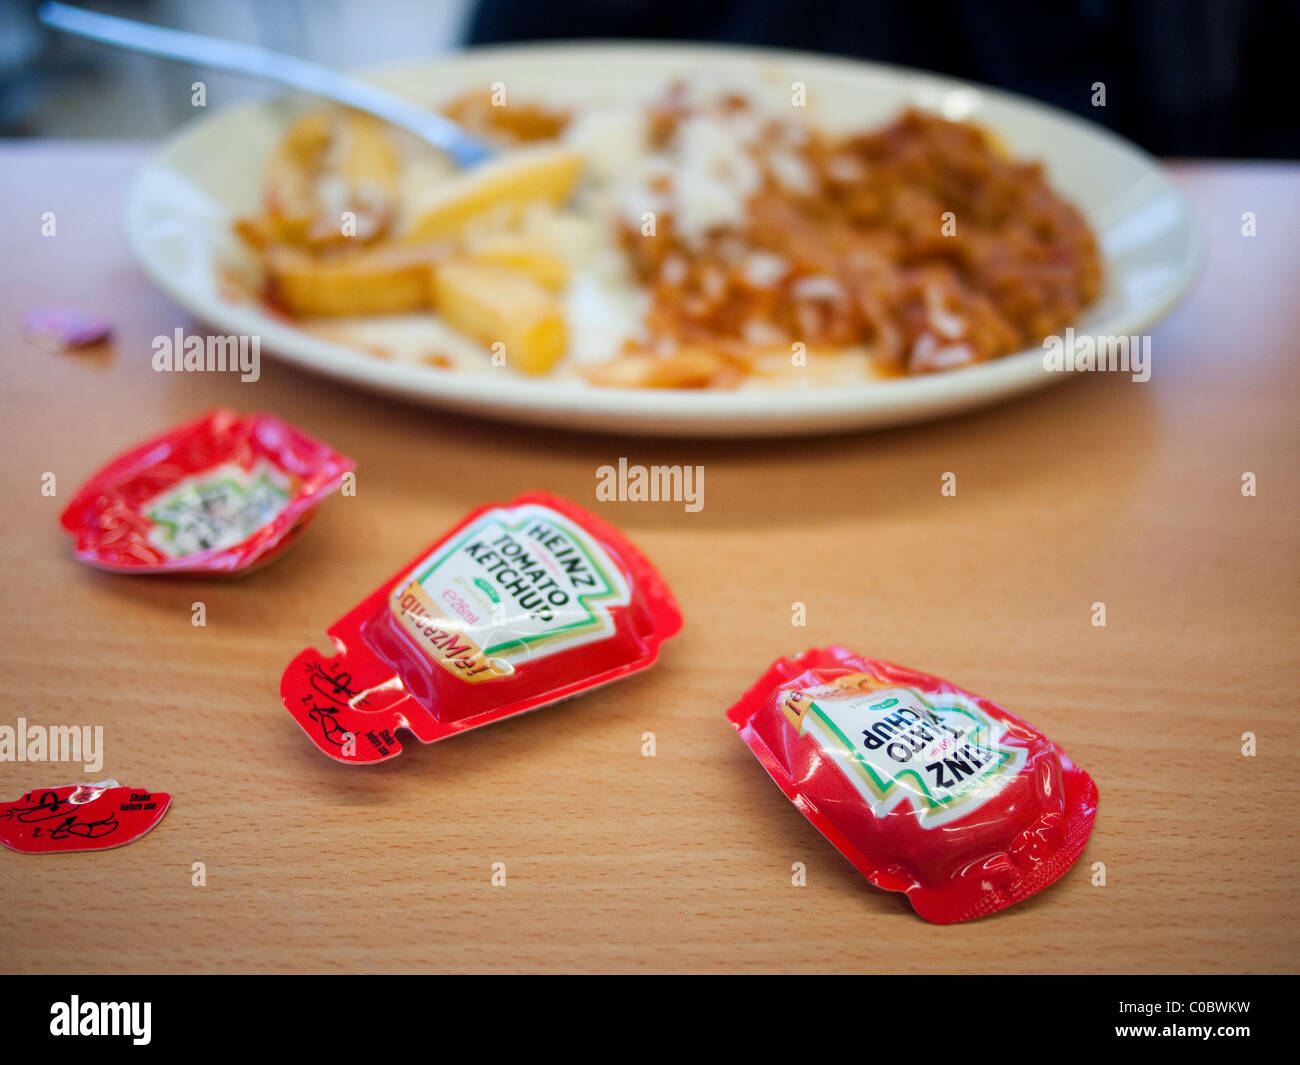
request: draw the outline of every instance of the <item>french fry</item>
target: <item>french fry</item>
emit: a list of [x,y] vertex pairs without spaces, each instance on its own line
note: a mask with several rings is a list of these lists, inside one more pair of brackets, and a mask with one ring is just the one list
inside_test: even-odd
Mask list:
[[460,235],[472,223],[486,217],[518,215],[525,207],[538,202],[561,203],[569,196],[579,176],[581,160],[575,152],[547,145],[512,151],[501,159],[490,161],[432,187],[410,209],[411,222],[404,238],[413,243],[434,241]]
[[430,267],[437,253],[430,248],[373,248],[318,258],[293,247],[275,246],[264,250],[268,296],[273,303],[299,317],[329,316],[333,317],[401,313],[428,309],[432,303]]
[[488,236],[471,244],[466,253],[467,257],[475,262],[505,267],[531,277],[545,288],[555,290],[563,289],[569,280],[569,264],[564,258],[554,253],[539,239],[519,234],[503,233]]
[[[278,144],[269,161],[263,215],[243,220],[241,234],[256,246],[277,243],[321,249],[340,246],[351,239],[366,242],[384,234],[396,216],[401,167],[400,153],[386,126],[370,116],[354,112],[317,111],[298,119]],[[352,212],[354,225],[345,231],[344,212]]]
[[499,265],[462,260],[452,260],[432,267],[434,309],[446,323],[490,348],[497,343],[503,343],[506,363],[530,375],[548,372],[567,348],[567,330],[561,306],[536,280],[526,275]]
[[613,359],[593,366],[587,373],[588,380],[595,386],[614,388],[707,388],[714,384],[728,367],[728,360],[720,353],[700,346],[686,346],[671,354],[658,354],[640,351],[624,353]]
[[343,127],[343,149],[339,172],[351,189],[369,196],[381,196],[389,200],[395,196],[401,169],[401,161],[397,147],[387,127],[377,119],[360,113],[348,112]]
[[265,213],[264,226],[275,229],[277,237],[298,242],[305,240],[306,233],[318,215],[318,202],[316,190],[317,174],[332,137],[332,119],[326,111],[316,111],[301,117],[291,125],[273,152],[268,163],[264,197]]
[[[385,234],[397,215],[401,162],[397,146],[386,126],[371,116],[349,111],[342,122],[339,133],[337,157],[328,158],[317,189],[322,208],[317,223],[308,231],[308,238],[319,246],[338,245],[342,232],[340,221],[344,210],[353,214],[353,231],[342,239],[372,240]],[[335,175],[339,179],[335,191],[329,194],[321,192]]]

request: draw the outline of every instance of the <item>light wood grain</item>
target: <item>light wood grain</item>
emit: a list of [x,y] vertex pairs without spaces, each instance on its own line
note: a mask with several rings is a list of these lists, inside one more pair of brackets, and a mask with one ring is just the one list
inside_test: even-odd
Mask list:
[[[1155,333],[1152,382],[1098,375],[979,414],[914,428],[809,441],[702,443],[624,440],[491,425],[370,398],[266,360],[259,384],[151,372],[150,339],[193,324],[132,266],[119,235],[119,203],[139,148],[49,144],[0,150],[3,220],[3,575],[0,722],[105,724],[108,775],[176,795],[170,813],[149,837],[114,852],[41,858],[0,852],[0,968],[21,971],[578,970],[1219,971],[1295,969],[1299,818],[1294,746],[1298,596],[1297,527],[1300,172],[1295,167],[1178,166],[1209,238],[1208,267],[1188,302]],[[475,503],[541,487],[597,508],[640,543],[675,586],[687,623],[654,670],[591,696],[358,770],[325,760],[279,706],[280,671],[300,647],[325,644],[325,626]],[[831,641],[937,673],[1002,702],[1058,739],[1100,784],[1100,817],[1084,859],[1053,889],[994,918],[942,929],[916,919],[902,897],[872,890],[781,796],[721,715],[773,656]],[[357,458],[359,495],[329,501],[311,531],[273,567],[229,583],[113,577],[77,565],[56,518],[81,479],[124,446],[218,404],[274,411]],[[674,504],[595,504],[596,467],[619,459],[704,465],[705,509],[695,515]],[[115,348],[105,356],[48,354],[23,342],[17,323],[23,309],[56,302],[104,310],[118,323]],[[81,779],[80,767],[0,764],[0,797]],[[57,212],[58,237],[40,237],[39,215]],[[1239,235],[1241,212],[1257,213],[1259,236]],[[43,472],[58,474],[58,498],[40,495]],[[807,863],[807,887],[790,886],[791,863]],[[206,862],[207,887],[191,887],[191,862]],[[957,497],[939,495],[944,471],[958,474]],[[1241,496],[1242,472],[1258,475],[1258,497]],[[807,603],[808,627],[791,627],[793,602]],[[1106,602],[1108,627],[1090,624],[1092,602]],[[658,757],[640,756],[643,732],[656,734]],[[1090,885],[1092,862],[1106,863],[1107,887]],[[191,627],[191,603],[202,600],[208,627]],[[1258,735],[1258,756],[1240,754],[1244,731]],[[495,861],[507,863],[507,887],[489,883]]]

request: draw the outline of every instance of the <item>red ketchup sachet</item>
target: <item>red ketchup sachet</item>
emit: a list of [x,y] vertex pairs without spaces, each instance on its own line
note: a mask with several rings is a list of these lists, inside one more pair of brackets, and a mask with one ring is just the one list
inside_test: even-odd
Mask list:
[[104,466],[81,487],[61,517],[62,526],[75,538],[77,559],[103,569],[144,574],[179,572],[232,573],[269,562],[291,544],[354,465],[352,460],[275,417],[264,414],[243,416],[232,410],[220,409],[147,441]]
[[320,749],[343,763],[373,763],[395,756],[403,749],[396,732],[404,728],[426,743],[546,705],[648,667],[656,660],[659,643],[680,631],[681,617],[669,588],[647,559],[618,531],[573,504],[547,493],[527,493],[507,503],[482,506],[421,552],[328,630],[338,653],[327,659],[311,648],[296,656],[283,675],[280,694],[286,707]]
[[1050,739],[998,705],[938,678],[831,646],[776,661],[727,713],[729,721],[789,799],[874,886],[905,893],[918,915],[935,923],[954,923],[993,913],[1036,893],[1060,878],[1084,850],[1095,819],[1099,795],[1093,780]]

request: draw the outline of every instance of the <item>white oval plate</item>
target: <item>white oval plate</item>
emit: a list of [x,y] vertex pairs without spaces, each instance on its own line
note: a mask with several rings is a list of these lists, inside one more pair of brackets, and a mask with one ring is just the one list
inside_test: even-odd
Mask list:
[[[682,436],[748,436],[816,433],[914,422],[971,408],[1054,383],[1069,375],[1043,369],[1041,347],[946,374],[786,392],[599,389],[571,380],[484,377],[387,360],[304,333],[248,303],[231,302],[219,292],[217,264],[239,253],[229,223],[258,206],[264,161],[296,105],[283,99],[232,108],[195,122],[144,164],[127,194],[126,231],[129,245],[151,279],[187,310],[222,333],[258,335],[266,352],[314,371],[414,402],[512,421],[614,432]],[[1100,239],[1107,273],[1105,291],[1074,327],[1077,333],[1098,336],[1140,335],[1169,312],[1197,274],[1201,241],[1188,204],[1150,156],[1099,127],[1027,100],[953,80],[896,68],[806,54],[686,45],[604,44],[493,47],[367,75],[374,81],[429,106],[465,91],[503,81],[511,94],[578,104],[623,96],[641,98],[674,76],[704,70],[716,77],[806,84],[811,121],[836,129],[866,128],[885,123],[907,104],[959,119],[969,118],[995,130],[1015,157],[1042,160],[1054,188],[1082,209]]]

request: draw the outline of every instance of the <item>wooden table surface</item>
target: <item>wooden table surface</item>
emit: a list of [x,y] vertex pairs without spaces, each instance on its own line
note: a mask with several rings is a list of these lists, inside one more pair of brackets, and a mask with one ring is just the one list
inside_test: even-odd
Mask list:
[[[1154,332],[1151,382],[1095,374],[984,412],[915,428],[802,441],[700,443],[608,438],[489,424],[373,398],[265,359],[259,383],[151,371],[151,338],[195,323],[148,284],[125,251],[118,212],[141,147],[50,143],[0,149],[3,232],[3,574],[0,724],[103,724],[106,777],[175,794],[164,822],[136,844],[105,852],[42,858],[0,851],[0,969],[26,972],[551,970],[1294,971],[1300,942],[1300,777],[1287,730],[1297,711],[1300,335],[1300,168],[1199,163],[1174,167],[1208,237],[1207,267],[1187,302]],[[304,645],[326,646],[325,627],[473,505],[536,487],[566,495],[621,526],[659,566],[677,592],[687,623],[653,670],[585,698],[429,747],[411,740],[400,758],[370,769],[341,766],[322,757],[279,704],[282,668]],[[902,896],[872,890],[781,795],[723,718],[723,711],[774,657],[831,641],[933,672],[995,699],[1055,737],[1099,782],[1100,814],[1085,856],[1056,886],[996,917],[944,928],[920,921]],[[57,516],[82,479],[125,446],[219,404],[277,412],[358,460],[357,497],[330,499],[308,534],[274,566],[233,582],[107,576],[75,563]],[[628,461],[704,465],[706,505],[595,502],[596,467]],[[55,303],[104,311],[116,322],[116,344],[104,354],[50,354],[24,342],[18,323],[24,309]],[[0,799],[85,778],[81,766],[0,763]],[[57,212],[57,238],[39,235],[43,211]],[[1256,213],[1258,236],[1240,235],[1242,212]],[[806,603],[807,627],[791,626],[792,603]],[[940,495],[944,472],[957,473],[957,496]],[[43,473],[57,474],[57,497],[41,495]],[[195,601],[206,603],[207,627],[190,624]],[[642,757],[642,733],[655,733],[657,756]],[[806,863],[807,886],[791,886],[794,862]],[[1092,625],[1092,603],[1105,602],[1107,626]],[[206,886],[192,886],[192,863],[205,862]],[[1256,474],[1257,496],[1242,496],[1243,473]],[[505,862],[506,886],[492,886],[494,862]]]

